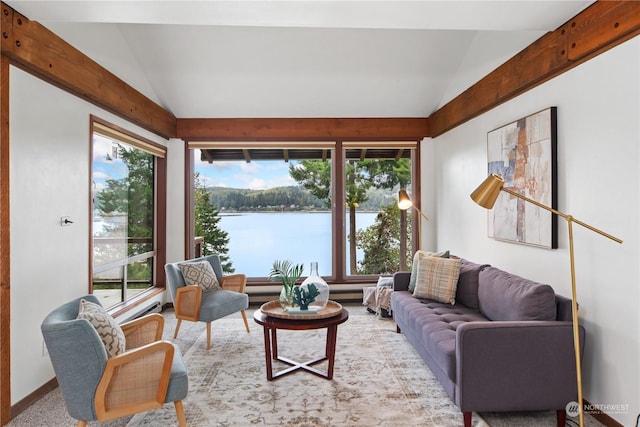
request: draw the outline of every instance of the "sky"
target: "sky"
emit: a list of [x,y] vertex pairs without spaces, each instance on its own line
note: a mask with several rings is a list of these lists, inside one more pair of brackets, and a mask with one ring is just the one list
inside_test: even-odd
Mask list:
[[98,191],[104,188],[107,179],[119,179],[127,175],[127,169],[121,159],[117,158],[114,154],[112,140],[104,137],[98,134],[93,134],[93,171],[92,178],[94,191]]
[[[287,163],[283,161],[253,161],[249,163],[242,161],[208,163],[200,160],[199,152],[195,152],[195,171],[200,173],[201,177],[204,178],[206,186],[212,186],[258,190],[282,186],[296,185],[296,181],[289,176],[289,167],[293,162]],[[93,181],[94,191],[99,191],[105,187],[106,179],[112,178],[119,179],[126,175],[126,166],[113,153],[113,145],[111,140],[96,134],[94,138],[93,159]]]
[[293,163],[281,161],[252,161],[248,163],[244,161],[222,162],[214,162],[212,165],[205,161],[200,160],[199,149],[195,154],[194,158],[195,172],[199,172],[201,177],[204,178],[206,187],[212,186],[258,190],[282,186],[289,186],[297,184],[295,180],[289,176],[289,166]]

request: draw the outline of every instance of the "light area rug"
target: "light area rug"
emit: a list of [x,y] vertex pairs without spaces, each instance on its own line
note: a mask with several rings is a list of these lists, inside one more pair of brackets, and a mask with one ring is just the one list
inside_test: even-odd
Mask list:
[[[251,332],[247,333],[238,314],[214,322],[212,330],[212,348],[207,352],[205,325],[183,322],[177,341],[189,370],[190,391],[187,398],[183,400],[188,426],[294,426],[298,427],[333,426],[431,426],[456,427],[464,425],[462,415],[449,398],[421,359],[402,334],[396,333],[394,321],[370,315],[362,305],[347,306],[351,317],[338,328],[334,378],[327,380],[301,370],[272,381],[266,379],[263,329],[252,320],[253,310],[248,310]],[[310,360],[324,353],[326,329],[306,331],[278,331],[279,355],[299,361]],[[163,408],[134,416],[127,427],[176,425],[174,406],[166,404]],[[165,311],[165,334],[170,337],[174,329],[173,314]],[[474,426],[483,427],[488,425],[477,415],[473,415]],[[289,366],[279,362],[274,362],[274,372]],[[327,361],[314,366],[326,371]]]
[[[404,336],[395,332],[395,324],[392,319],[377,318],[360,305],[344,305],[350,312],[349,320],[338,327],[336,362],[333,380],[322,379],[302,370],[271,382],[266,380],[265,361],[262,328],[252,321],[253,308],[247,312],[252,332],[247,335],[239,313],[213,323],[212,350],[205,351],[206,335],[204,324],[184,322],[177,340],[172,339],[176,321],[172,310],[162,312],[166,320],[164,338],[178,344],[188,365],[190,382],[190,390],[184,404],[188,427],[215,426],[225,427],[282,426],[310,427],[327,426],[447,427],[463,425],[462,416]],[[68,415],[60,389],[55,388],[9,422],[7,427],[73,427],[77,422]],[[530,412],[473,414],[475,427],[556,427],[555,411]],[[278,331],[280,355],[300,360],[306,360],[324,352],[324,331]],[[158,410],[105,422],[90,422],[89,427],[177,426],[173,404],[167,404]],[[587,413],[585,417],[585,427],[602,427],[600,423]],[[567,426],[577,426],[577,418],[567,418]],[[326,362],[316,365],[320,369],[326,369]],[[278,364],[275,369],[286,366]]]

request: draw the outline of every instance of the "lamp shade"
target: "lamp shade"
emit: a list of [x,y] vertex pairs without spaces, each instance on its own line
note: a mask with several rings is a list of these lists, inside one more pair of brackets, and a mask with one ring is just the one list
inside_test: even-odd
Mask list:
[[501,175],[493,173],[486,178],[471,194],[472,200],[481,206],[487,209],[492,209],[503,187],[505,181]]
[[410,198],[405,190],[400,190],[398,194],[398,208],[402,210],[406,210],[413,206],[413,204],[411,198]]

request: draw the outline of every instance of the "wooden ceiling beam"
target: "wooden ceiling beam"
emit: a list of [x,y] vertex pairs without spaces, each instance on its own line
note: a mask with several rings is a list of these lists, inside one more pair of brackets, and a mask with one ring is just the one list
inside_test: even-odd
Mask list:
[[11,63],[40,78],[53,84],[164,138],[170,138],[175,136],[176,119],[173,115],[69,44],[42,25],[23,16],[2,2],[0,18],[2,36],[0,45],[1,53],[10,59]]
[[419,141],[428,135],[427,118],[222,118],[182,119],[178,118],[176,137],[189,141],[299,141],[304,140],[327,141],[345,140],[360,141],[386,140],[405,141]]
[[639,34],[640,34],[640,1],[597,1],[556,30],[546,34],[523,50],[431,115],[428,119],[429,123],[430,136],[435,137],[551,79]]

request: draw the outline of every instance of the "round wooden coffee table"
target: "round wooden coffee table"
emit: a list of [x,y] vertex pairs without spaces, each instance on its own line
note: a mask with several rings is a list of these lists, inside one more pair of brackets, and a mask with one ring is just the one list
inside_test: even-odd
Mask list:
[[[349,316],[348,311],[343,308],[335,316],[317,319],[286,319],[269,316],[260,310],[254,312],[254,321],[263,326],[267,380],[270,381],[300,369],[305,370],[315,375],[328,379],[332,379],[333,375],[336,347],[337,329],[338,325],[346,322]],[[310,330],[327,328],[325,355],[305,362],[297,362],[278,355],[277,338],[277,330]],[[272,360],[277,360],[292,366],[274,374],[272,369]],[[328,359],[328,367],[326,373],[311,366]]]

